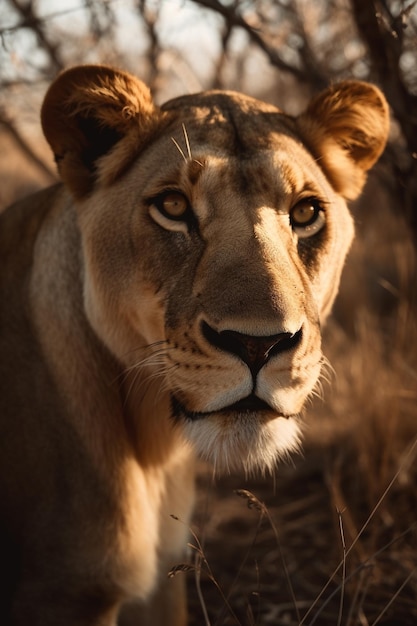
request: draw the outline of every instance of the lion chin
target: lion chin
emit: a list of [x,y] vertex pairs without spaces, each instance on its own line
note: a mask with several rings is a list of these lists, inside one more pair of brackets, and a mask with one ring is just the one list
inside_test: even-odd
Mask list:
[[247,475],[273,473],[278,462],[284,459],[288,459],[290,454],[298,450],[301,442],[300,419],[297,415],[284,416],[276,413],[262,401],[258,401],[260,406],[257,410],[244,407],[249,404],[244,400],[222,410],[208,413],[189,413],[174,400],[175,409],[174,413],[178,420],[179,411],[184,416],[183,427],[185,436],[192,444],[198,456],[212,464],[214,474],[243,472]]
[[216,414],[197,422],[187,420],[184,426],[185,435],[193,444],[199,456],[212,463],[214,473],[228,473],[244,471],[247,476],[259,472],[263,474],[268,472],[272,473],[278,461],[287,458],[290,453],[298,450],[300,443],[300,429],[297,416],[285,417],[245,412],[232,414]]

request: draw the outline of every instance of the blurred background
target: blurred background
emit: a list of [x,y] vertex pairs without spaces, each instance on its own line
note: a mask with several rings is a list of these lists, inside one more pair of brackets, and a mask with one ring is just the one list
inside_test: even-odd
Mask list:
[[246,479],[240,475],[213,479],[210,468],[200,465],[198,502],[187,563],[179,564],[177,575],[188,577],[191,625],[376,625],[417,625],[417,308],[416,257],[417,235],[417,1],[406,0],[126,0],[0,0],[0,210],[18,198],[56,181],[55,167],[40,130],[39,109],[47,86],[61,69],[80,63],[108,63],[131,71],[149,84],[158,103],[181,94],[214,88],[235,89],[275,104],[292,115],[301,112],[312,95],[332,82],[351,77],[376,83],[385,93],[392,111],[390,142],[378,165],[372,170],[362,197],[352,205],[357,236],[345,269],[341,291],[324,334],[324,351],[331,365],[324,375],[322,392],[305,411],[306,432],[303,453],[279,467],[274,477]]

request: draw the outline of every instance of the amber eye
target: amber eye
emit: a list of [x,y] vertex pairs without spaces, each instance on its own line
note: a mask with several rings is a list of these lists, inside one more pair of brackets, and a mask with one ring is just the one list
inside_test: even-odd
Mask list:
[[321,230],[325,223],[325,213],[319,201],[314,198],[308,198],[297,203],[290,212],[290,222],[293,229],[300,238],[304,238],[312,236]]
[[154,221],[166,230],[187,232],[194,219],[193,213],[187,198],[183,193],[173,190],[168,190],[149,200],[149,213]]
[[184,195],[178,192],[168,192],[158,200],[160,201],[155,203],[158,209],[167,217],[174,219],[182,219],[187,211],[188,207],[188,202]]

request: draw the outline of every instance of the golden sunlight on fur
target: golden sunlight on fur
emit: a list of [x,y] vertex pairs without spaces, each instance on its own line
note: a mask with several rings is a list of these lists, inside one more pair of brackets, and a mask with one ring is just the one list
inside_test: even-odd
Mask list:
[[318,388],[323,361],[320,330],[337,293],[341,271],[353,236],[353,223],[345,201],[360,194],[368,170],[382,153],[388,133],[388,112],[384,96],[372,85],[350,81],[335,85],[316,97],[298,119],[286,115],[275,107],[237,93],[215,91],[177,98],[158,108],[146,86],[134,76],[108,67],[82,66],[63,72],[47,91],[42,110],[42,125],[63,182],[11,207],[0,216],[1,283],[0,372],[0,480],[3,584],[1,594],[4,626],[184,626],[187,621],[183,578],[167,578],[168,570],[182,560],[193,503],[194,454],[212,461],[215,471],[273,471],[278,461],[299,446],[304,403]]

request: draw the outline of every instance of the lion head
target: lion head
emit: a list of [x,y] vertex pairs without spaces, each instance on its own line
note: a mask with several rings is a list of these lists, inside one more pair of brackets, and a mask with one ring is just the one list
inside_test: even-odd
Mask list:
[[[305,112],[297,117],[288,116],[275,107],[237,93],[214,91],[180,97],[158,108],[145,85],[131,75],[105,67],[84,66],[65,71],[48,91],[42,110],[43,130],[54,152],[64,184],[75,199],[83,260],[83,294],[86,317],[100,340],[128,373],[123,393],[135,399],[140,431],[162,411],[168,414],[169,429],[180,430],[202,456],[209,458],[219,470],[241,468],[272,468],[278,458],[297,446],[299,439],[299,417],[307,398],[315,391],[323,363],[320,328],[329,312],[338,289],[342,268],[353,237],[353,223],[345,201],[358,197],[370,168],[384,149],[388,126],[387,104],[377,87],[351,80],[332,86],[312,100]],[[145,394],[153,395],[146,412],[140,409]]]

